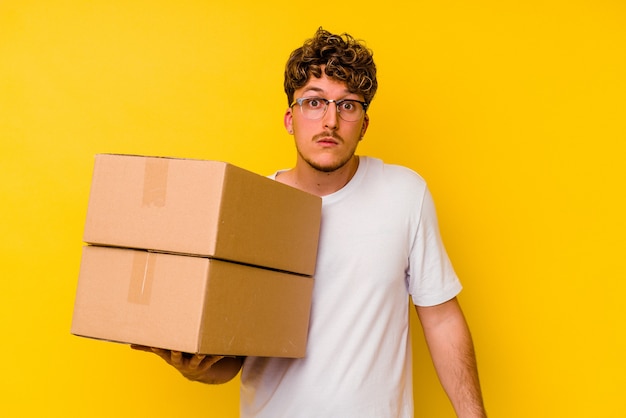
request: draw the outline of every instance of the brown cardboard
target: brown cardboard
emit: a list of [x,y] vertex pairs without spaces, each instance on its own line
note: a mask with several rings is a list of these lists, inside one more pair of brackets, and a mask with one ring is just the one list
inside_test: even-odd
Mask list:
[[307,275],[314,274],[321,214],[321,198],[301,191],[224,162],[212,161],[105,154],[100,154],[96,157],[83,241],[92,244],[142,249],[211,257]]
[[87,245],[83,251],[71,332],[76,335],[125,343],[131,343],[193,353],[252,356],[291,357],[303,357],[305,353],[313,282],[313,278],[207,258]]

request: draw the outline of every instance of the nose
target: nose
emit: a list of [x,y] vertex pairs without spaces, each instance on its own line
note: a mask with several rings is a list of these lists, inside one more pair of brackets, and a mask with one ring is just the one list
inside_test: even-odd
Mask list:
[[339,113],[337,107],[337,103],[333,102],[328,103],[326,111],[324,115],[324,127],[331,129],[336,129],[338,123]]

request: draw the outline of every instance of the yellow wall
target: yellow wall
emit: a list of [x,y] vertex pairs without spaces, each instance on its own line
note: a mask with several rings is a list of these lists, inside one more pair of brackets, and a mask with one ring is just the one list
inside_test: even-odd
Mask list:
[[[0,276],[2,281],[0,415],[8,417],[158,417],[175,416],[234,417],[237,413],[237,381],[215,388],[187,382],[156,358],[121,345],[82,339],[69,334],[93,155],[99,151],[225,160],[265,175],[294,161],[291,139],[281,127],[286,100],[282,92],[282,68],[288,54],[321,25],[332,31],[347,31],[369,42],[379,65],[380,91],[371,108],[371,125],[360,152],[407,165],[423,174],[430,183],[438,207],[444,239],[466,289],[460,297],[474,333],[485,396],[492,417],[622,417],[626,415],[625,312],[623,295],[626,291],[625,245],[626,41],[626,6],[621,0],[433,1],[395,2],[258,2],[93,0],[89,1],[4,0],[0,2]],[[418,330],[415,339],[417,417],[453,417],[434,376]]]

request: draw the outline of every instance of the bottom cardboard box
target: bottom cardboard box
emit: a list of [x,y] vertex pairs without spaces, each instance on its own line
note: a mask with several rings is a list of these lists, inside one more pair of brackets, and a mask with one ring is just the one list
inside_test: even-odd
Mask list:
[[208,258],[95,246],[84,246],[72,322],[71,333],[75,335],[118,342],[137,344],[193,353],[228,355],[279,357],[301,357],[305,355],[313,282],[312,278]]

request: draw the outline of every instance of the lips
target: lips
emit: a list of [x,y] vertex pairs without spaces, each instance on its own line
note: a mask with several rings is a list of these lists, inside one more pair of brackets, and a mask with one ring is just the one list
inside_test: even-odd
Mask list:
[[313,139],[315,143],[323,145],[338,145],[342,140],[337,134],[331,133],[324,133],[316,135]]

